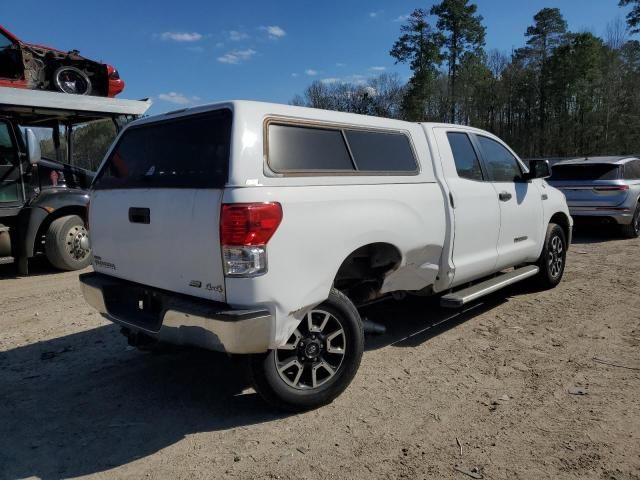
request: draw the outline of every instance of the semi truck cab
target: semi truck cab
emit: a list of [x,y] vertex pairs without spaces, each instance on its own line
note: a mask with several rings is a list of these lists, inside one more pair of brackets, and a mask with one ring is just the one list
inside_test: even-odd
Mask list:
[[[91,259],[91,248],[86,225],[89,196],[87,190],[94,177],[93,171],[74,166],[72,132],[92,122],[103,120],[113,120],[117,131],[126,121],[139,117],[147,111],[151,104],[149,100],[137,101],[83,96],[0,87],[0,264],[15,263],[20,274],[28,274],[29,259],[41,254],[46,256],[52,265],[61,270],[77,270],[89,266]],[[51,159],[42,156],[37,128],[51,128],[55,154]]]

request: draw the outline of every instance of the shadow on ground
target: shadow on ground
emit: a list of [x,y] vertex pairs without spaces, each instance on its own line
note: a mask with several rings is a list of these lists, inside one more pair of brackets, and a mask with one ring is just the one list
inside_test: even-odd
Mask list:
[[577,223],[574,228],[572,243],[576,245],[585,244],[604,243],[608,242],[625,240],[621,234],[620,230],[617,225],[609,225],[605,224],[597,225],[586,223]]
[[[22,478],[34,476],[46,479],[80,476],[109,470],[155,453],[182,440],[187,435],[200,432],[213,432],[278,420],[286,415],[267,406],[252,390],[248,390],[242,362],[233,361],[224,355],[194,350],[155,354],[128,349],[116,326],[110,325],[51,340],[32,344],[0,353],[0,453],[0,478]],[[507,289],[461,311],[441,309],[436,299],[418,298],[385,302],[363,309],[363,316],[388,326],[386,335],[367,337],[367,351],[391,345],[409,347],[415,346],[507,300],[509,296],[525,292],[525,285]]]
[[[29,260],[29,276],[35,276],[48,275],[60,272],[60,270],[55,269],[46,259],[43,255]],[[5,279],[14,279],[24,277],[18,274],[16,264],[7,264],[5,265],[0,265],[0,280]]]

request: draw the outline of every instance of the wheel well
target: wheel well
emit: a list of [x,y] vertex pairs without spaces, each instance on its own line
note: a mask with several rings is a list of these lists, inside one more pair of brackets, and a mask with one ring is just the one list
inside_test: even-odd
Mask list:
[[62,217],[70,215],[77,215],[83,219],[86,224],[87,216],[86,208],[81,206],[68,206],[66,207],[61,207],[45,217],[45,218],[38,229],[38,232],[34,240],[34,253],[39,252],[43,252],[44,246],[44,238],[51,223],[55,220]]
[[564,231],[567,242],[569,241],[571,235],[570,228],[570,223],[569,219],[566,214],[561,212],[557,212],[550,218],[550,223],[554,223],[559,225]]
[[394,270],[401,264],[402,256],[398,248],[388,243],[374,243],[360,247],[347,256],[341,265],[334,280],[334,287],[344,293],[356,304],[378,297],[385,277],[389,272]]

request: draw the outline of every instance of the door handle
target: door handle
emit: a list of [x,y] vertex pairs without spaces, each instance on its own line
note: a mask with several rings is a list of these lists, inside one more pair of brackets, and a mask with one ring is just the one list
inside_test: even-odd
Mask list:
[[131,207],[129,210],[129,220],[131,223],[150,224],[150,208],[143,208]]
[[511,199],[512,198],[512,194],[508,192],[504,191],[499,193],[499,200],[505,202]]

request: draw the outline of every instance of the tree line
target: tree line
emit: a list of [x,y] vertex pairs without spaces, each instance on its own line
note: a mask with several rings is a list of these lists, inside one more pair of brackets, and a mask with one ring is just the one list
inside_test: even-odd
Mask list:
[[411,78],[404,84],[398,75],[383,74],[362,84],[314,82],[292,100],[292,104],[417,121],[449,122],[470,125],[490,131],[502,138],[524,157],[640,153],[640,42],[632,38],[640,29],[640,0],[619,0],[619,6],[633,6],[625,21],[611,21],[603,38],[589,31],[571,32],[559,8],[544,8],[536,13],[524,33],[526,41],[524,45],[510,52],[485,49],[486,28],[475,4],[467,0],[443,0],[429,10],[417,8],[407,19],[389,53],[396,63],[408,64],[411,71]]

